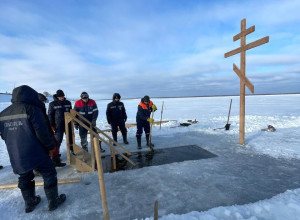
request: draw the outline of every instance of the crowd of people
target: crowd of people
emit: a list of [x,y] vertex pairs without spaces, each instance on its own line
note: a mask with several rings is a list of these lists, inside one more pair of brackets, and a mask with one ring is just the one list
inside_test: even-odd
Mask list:
[[[53,96],[53,101],[49,103],[48,115],[46,109],[47,97],[26,85],[14,89],[12,95],[12,104],[5,109],[0,114],[0,135],[6,144],[13,172],[19,175],[18,181],[18,185],[24,200],[26,213],[32,212],[36,206],[40,203],[41,197],[35,194],[35,182],[34,178],[37,174],[41,175],[44,181],[44,188],[48,203],[48,207],[49,211],[53,211],[67,199],[65,194],[58,194],[57,179],[57,173],[55,167],[61,167],[67,165],[61,161],[60,146],[62,142],[65,130],[69,129],[70,150],[74,155],[73,148],[73,141],[71,129],[71,124],[66,128],[64,114],[72,109],[71,102],[65,98],[64,92],[59,88]],[[111,127],[113,140],[117,143],[117,132],[120,130],[122,134],[124,144],[129,144],[127,137],[127,130],[125,124],[127,118],[126,109],[119,93],[114,93],[112,100],[107,106],[106,113],[107,122]],[[158,110],[147,95],[141,99],[136,116],[137,128],[136,136],[138,149],[142,149],[141,140],[143,129],[145,133],[147,146],[154,146],[149,137],[150,133],[150,123],[153,123],[153,118],[150,117],[151,113]],[[97,134],[96,123],[98,116],[98,109],[95,100],[91,99],[87,92],[82,92],[79,100],[75,102],[74,109],[92,124],[94,130]],[[87,130],[78,123],[74,122],[75,129],[79,130],[81,145],[84,150],[88,151]],[[101,152],[105,152],[101,145],[100,139],[99,144]],[[85,121],[80,119],[83,124],[88,125]],[[0,169],[4,168],[0,164]]]

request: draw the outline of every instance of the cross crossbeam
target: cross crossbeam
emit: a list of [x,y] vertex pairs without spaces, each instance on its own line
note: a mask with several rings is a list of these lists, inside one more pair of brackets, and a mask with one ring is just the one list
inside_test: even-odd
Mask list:
[[262,38],[246,45],[244,47],[240,47],[226,53],[225,53],[224,57],[226,58],[241,52],[244,51],[248,50],[261,45],[269,42],[269,36]]
[[250,82],[246,76],[244,76],[237,66],[234,64],[233,63],[233,68],[234,72],[238,75],[241,80],[248,88],[253,94],[254,92],[254,87],[252,83]]

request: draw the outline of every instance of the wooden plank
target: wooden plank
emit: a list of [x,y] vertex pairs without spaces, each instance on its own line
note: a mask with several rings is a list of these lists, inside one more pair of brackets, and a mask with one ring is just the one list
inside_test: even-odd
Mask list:
[[242,74],[241,72],[235,64],[233,64],[233,68],[234,72],[238,75],[241,80],[248,88],[253,94],[254,92],[254,88],[253,84],[249,81],[247,77],[243,75]]
[[[155,122],[157,121],[153,122],[154,125],[158,125],[162,123],[167,123],[171,121],[178,121],[176,120],[168,120],[164,121],[159,121]],[[134,123],[129,123],[125,124],[126,128],[134,127],[138,124]]]
[[235,41],[241,38],[241,36],[245,36],[255,31],[255,26],[251,26],[250,28],[246,29],[246,30],[241,32],[233,37],[233,41]]
[[[105,133],[100,130],[100,129],[96,127],[97,131],[104,136],[109,140],[109,143],[113,143],[120,148],[126,152],[128,156],[131,156],[131,153],[125,148],[117,142],[115,141]],[[107,145],[110,146],[111,148],[115,148],[111,145]]]
[[[77,183],[81,181],[81,178],[72,178],[68,179],[60,179],[58,180],[58,184],[62,184]],[[4,185],[0,185],[0,189],[4,189],[17,188],[18,186],[18,184],[2,184]],[[42,181],[36,181],[35,184],[35,186],[43,186],[44,184],[44,182]]]
[[261,45],[269,42],[269,36],[262,38],[258,40],[248,44],[244,46],[242,46],[226,53],[224,55],[225,58],[232,56],[243,51],[245,51]]
[[71,161],[70,165],[81,172],[94,172],[94,170],[90,165],[85,162],[81,160],[75,156],[71,154],[70,155]]

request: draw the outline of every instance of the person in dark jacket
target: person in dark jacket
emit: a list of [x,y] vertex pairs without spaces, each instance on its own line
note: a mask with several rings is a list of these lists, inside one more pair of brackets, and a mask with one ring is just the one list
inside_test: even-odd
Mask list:
[[157,109],[156,107],[150,99],[151,98],[147,95],[143,97],[141,100],[141,101],[138,106],[138,109],[136,117],[137,127],[136,137],[137,139],[137,148],[139,149],[143,148],[141,146],[141,137],[144,129],[146,136],[147,147],[148,146],[153,146],[155,145],[149,142],[150,130],[150,123],[153,123],[154,120],[151,118],[150,117],[152,111],[156,111]]
[[117,143],[117,138],[118,126],[123,136],[123,143],[125,144],[129,144],[127,140],[127,130],[125,126],[125,121],[126,123],[127,117],[126,110],[124,105],[123,102],[120,102],[121,97],[119,93],[114,93],[113,96],[113,101],[108,104],[107,107],[106,113],[107,119],[108,124],[110,124],[112,129],[112,134],[113,138]]
[[[59,144],[58,153],[53,158],[53,162],[54,162],[56,166],[62,166],[66,163],[62,163],[60,157],[60,146],[62,142],[64,133],[65,133],[65,121],[64,114],[65,112],[69,112],[72,107],[71,102],[65,98],[65,95],[63,91],[59,89],[53,97],[54,101],[53,101],[49,104],[48,115],[51,127],[54,132],[54,135]],[[71,151],[73,150],[72,135],[71,129],[71,125],[69,123],[69,133],[70,147]]]
[[[54,133],[54,132],[51,127],[49,119],[46,112],[46,108],[45,103],[47,103],[49,102],[47,98],[47,97],[40,93],[38,93],[38,97],[40,101],[44,104],[42,110],[45,122],[46,122],[47,126],[48,129],[52,137],[56,144],[56,146],[54,150],[53,149],[49,155],[54,163],[55,166],[58,167],[62,167],[66,165],[66,163],[62,163],[60,160],[59,150],[60,146],[60,144],[56,139]],[[37,170],[35,174],[38,174],[38,172]]]
[[4,168],[2,167],[4,166],[0,165],[0,169]]
[[[74,110],[76,111],[83,116],[89,121],[92,123],[92,126],[95,127],[98,116],[98,110],[96,102],[92,99],[90,99],[88,93],[86,92],[82,92],[80,96],[82,98],[79,100],[77,100],[74,106]],[[83,127],[78,124],[79,123],[74,122],[75,129],[78,130],[79,128],[79,133],[81,140],[81,145],[84,150],[88,151],[88,146],[87,135],[88,131]],[[99,144],[101,152],[105,152],[105,151],[101,146],[101,142],[99,139]],[[83,120],[79,118],[79,120],[89,127],[89,125]],[[97,133],[98,133],[96,129],[94,128],[92,129]]]
[[57,178],[57,174],[54,166],[49,156],[49,152],[55,148],[55,142],[53,140],[45,122],[42,110],[43,108],[43,104],[38,98],[38,93],[33,89],[26,85],[14,88],[12,96],[12,104],[0,113],[0,132],[1,138],[5,141],[14,173],[19,175],[18,184],[25,202],[25,212],[27,213],[33,211],[36,205],[40,203],[41,198],[35,194],[35,185],[33,169],[38,169],[43,177],[45,194],[48,200],[48,206],[50,211],[55,209],[67,199],[65,194],[58,195]]

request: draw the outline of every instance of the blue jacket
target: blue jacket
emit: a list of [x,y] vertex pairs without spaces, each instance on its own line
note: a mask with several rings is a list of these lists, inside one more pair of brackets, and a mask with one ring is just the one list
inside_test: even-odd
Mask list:
[[59,99],[55,96],[57,95],[53,95],[54,102],[53,100],[49,105],[48,113],[48,117],[50,122],[50,125],[54,127],[56,131],[57,130],[65,130],[65,126],[64,113],[66,112],[70,112],[70,108],[71,110],[72,108],[71,102],[65,99],[63,101],[57,100]]
[[42,163],[45,159],[49,158],[48,152],[56,146],[48,129],[42,112],[43,104],[38,98],[38,93],[29,86],[24,85],[16,88],[13,90],[12,99],[12,104],[0,113],[0,132],[1,138],[5,141],[14,173],[18,174],[22,174],[32,170]]

